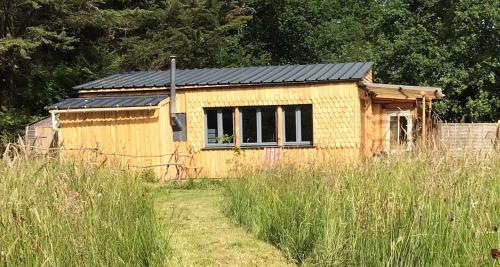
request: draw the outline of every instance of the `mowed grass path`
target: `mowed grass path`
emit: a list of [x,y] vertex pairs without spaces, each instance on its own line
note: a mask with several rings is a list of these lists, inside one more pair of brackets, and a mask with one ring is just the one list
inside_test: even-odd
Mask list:
[[156,206],[160,219],[172,224],[173,231],[170,242],[172,253],[168,262],[168,266],[292,266],[276,248],[258,239],[254,236],[231,222],[222,212],[221,206],[223,195],[220,189],[193,190],[171,189],[162,187],[156,189]]

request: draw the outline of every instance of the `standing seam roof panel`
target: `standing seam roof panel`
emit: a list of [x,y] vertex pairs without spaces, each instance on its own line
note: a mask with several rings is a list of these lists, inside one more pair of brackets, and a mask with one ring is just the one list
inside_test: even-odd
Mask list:
[[107,88],[112,88],[121,87],[124,82],[128,80],[133,73],[125,73],[121,79],[119,76],[111,78],[112,79],[105,79],[100,83],[98,82],[97,84],[102,87]]
[[[148,72],[141,75],[137,75],[133,82],[136,86],[133,87],[137,87],[137,85],[145,87],[149,87],[146,82],[150,80],[157,75],[158,75],[158,73],[152,72]],[[129,83],[132,82],[131,80]],[[125,85],[126,86],[129,84]]]
[[[67,104],[68,106],[72,106],[78,103],[78,99],[68,99],[70,100],[66,102],[68,102]],[[63,101],[59,103],[65,102]]]
[[119,106],[120,102],[120,100],[108,99],[107,99],[99,100],[101,99],[97,99],[91,102],[92,107],[93,106],[103,107],[106,106]]
[[244,84],[247,83],[262,83],[264,78],[273,75],[274,72],[278,72],[280,70],[277,68],[271,68],[267,66],[266,67],[260,68],[259,67],[259,72],[258,72],[254,75],[246,75],[246,76],[242,78],[240,82]]
[[330,68],[331,67],[327,64],[319,64],[320,68],[315,71],[314,73],[312,72],[305,78],[303,78],[307,81],[314,81],[319,77],[320,77],[327,72]]
[[162,101],[169,96],[163,95],[156,95],[154,96],[140,96],[118,97],[107,97],[85,98],[73,98],[67,99],[48,107],[49,110],[55,110],[53,109],[64,110],[70,109],[93,108],[104,108],[127,107],[135,107],[152,106],[156,106]]
[[204,70],[205,74],[199,78],[195,78],[194,80],[190,80],[194,83],[198,85],[207,85],[210,83],[206,82],[210,79],[213,79],[214,77],[218,77],[218,75],[223,73],[224,71],[221,69],[217,70],[211,69],[207,70]]
[[255,74],[259,72],[259,68],[255,67],[250,67],[248,70],[240,72],[239,74],[235,76],[228,79],[228,83],[236,83],[242,80],[240,79],[247,76],[254,76]]
[[293,67],[286,65],[288,66],[281,66],[278,68],[276,68],[277,71],[272,72],[265,76],[261,78],[261,82],[266,83],[276,82],[283,74],[288,73],[288,71]]
[[129,105],[132,106],[146,106],[146,104],[148,101],[148,99],[146,98],[135,98],[137,99],[131,98],[132,99],[128,99],[125,101],[120,103],[120,102],[114,105],[120,105],[121,103],[121,106]]
[[329,66],[329,69],[324,73],[320,76],[315,79],[316,80],[330,80],[331,77],[341,69],[344,65],[336,65],[334,66]]
[[330,77],[327,79],[332,80],[338,80],[344,78],[344,74],[350,70],[354,65],[353,63],[348,63],[344,65],[339,70]]
[[244,68],[236,69],[232,74],[227,76],[222,80],[218,81],[219,84],[223,84],[234,83],[231,81],[237,81],[240,79],[236,79],[242,75],[248,74],[249,73],[253,73],[255,70],[255,68],[248,67],[250,68]]
[[288,79],[293,76],[298,72],[306,66],[291,66],[290,70],[284,73],[278,80],[272,82],[284,82]]
[[291,82],[299,80],[299,81],[301,80],[297,78],[302,76],[305,74],[309,73],[314,66],[308,65],[307,65],[297,69],[299,70],[297,71],[292,75],[291,75],[284,80],[286,82]]
[[127,87],[125,86],[130,85],[134,84],[134,80],[135,81],[143,74],[139,72],[132,72],[125,76],[125,79],[118,81],[115,87],[116,88],[123,87]]
[[196,85],[205,85],[205,84],[204,80],[207,78],[217,74],[217,72],[221,72],[221,70],[217,70],[215,73],[207,70],[203,70],[198,77],[193,77],[193,75],[190,75],[189,78],[191,84]]
[[236,69],[231,69],[226,72],[227,73],[222,73],[211,78],[206,80],[206,84],[216,84],[227,81],[227,77],[235,75],[235,72],[239,71]]
[[[190,84],[190,80],[193,76],[196,77],[200,76],[205,71],[202,69],[195,69],[189,72],[177,71],[176,74],[176,84],[181,85],[188,85]],[[170,83],[170,75],[167,75],[168,79],[167,83]],[[167,73],[169,73],[169,71],[164,71]]]
[[[247,84],[272,83],[318,81],[345,80],[361,79],[364,74],[372,67],[373,62],[359,62],[355,63],[327,64],[299,65],[269,66],[236,68],[202,69],[178,70],[176,74],[176,82],[179,86]],[[82,90],[89,89],[137,88],[152,87],[169,86],[170,80],[170,75],[169,71],[151,71],[147,72],[130,72],[112,75],[108,77],[73,87]]]
[[119,80],[124,75],[120,74],[116,74],[99,80],[89,82],[79,86],[80,87],[100,87],[102,83],[103,84],[108,80],[112,80],[114,79]]
[[[146,77],[144,77],[144,81],[141,81],[149,85],[153,83],[152,82],[152,81],[159,78],[163,78],[163,75],[169,75],[169,73],[159,72],[152,72]],[[149,87],[151,86],[147,86]]]
[[119,86],[124,87],[136,87],[144,85],[142,84],[141,83],[141,78],[148,75],[150,73],[148,72],[141,73],[139,72],[134,72],[136,73],[132,73],[125,78],[119,85]]
[[[181,85],[179,86],[187,85],[191,75],[196,76],[197,76],[201,73],[203,73],[199,70],[193,70],[193,72],[192,73],[184,72],[185,73],[177,71],[176,74],[176,85]],[[168,74],[163,82],[169,87],[170,83],[170,73],[167,71],[164,72]]]
[[207,73],[209,73],[208,77],[207,75],[204,81],[200,81],[199,83],[203,85],[207,85],[212,84],[208,81],[211,79],[213,79],[217,80],[223,78],[225,72],[222,70],[218,70],[214,72],[207,71]]
[[[243,77],[242,76],[241,80],[238,82],[243,84],[247,83],[250,83],[252,80],[253,78],[254,83],[260,83],[262,82],[262,78],[267,76],[272,71],[270,67],[266,66],[266,67],[256,69],[259,70],[252,75],[250,73]],[[276,68],[275,71],[278,71]]]
[[368,71],[371,67],[371,64],[374,64],[370,62],[365,62],[362,67],[359,68],[357,72],[353,74],[353,78],[359,79],[363,78],[363,77]]
[[158,72],[151,80],[151,87],[167,87],[169,82],[166,77],[169,77],[170,74],[168,72],[162,71],[160,72]]
[[298,77],[295,78],[295,80],[300,81],[307,81],[307,79],[320,70],[325,67],[325,64],[319,64],[311,67],[307,72],[303,74]]
[[96,82],[96,86],[100,87],[101,88],[111,88],[120,87],[124,82],[124,81],[128,80],[131,74],[132,73],[126,73],[121,76],[122,77],[119,76],[108,79],[104,79]]
[[363,63],[355,63],[343,76],[346,78],[351,79],[354,73],[356,73],[360,67],[361,68],[363,65]]

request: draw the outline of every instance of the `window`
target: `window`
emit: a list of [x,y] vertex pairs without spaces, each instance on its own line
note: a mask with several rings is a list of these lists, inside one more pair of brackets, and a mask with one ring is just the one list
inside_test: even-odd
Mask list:
[[400,111],[391,111],[387,112],[386,130],[385,139],[385,151],[389,152],[394,151],[409,149],[411,149],[412,143],[412,130],[413,128],[412,115],[411,111],[398,110]]
[[260,107],[258,108],[242,108],[240,113],[241,119],[241,141],[242,145],[277,145],[277,130],[276,107]]
[[[238,125],[235,125],[235,112],[234,108],[208,108],[204,109],[205,128],[205,143],[206,147],[233,147],[237,143],[242,146],[274,146],[278,145],[278,129],[282,129],[282,137],[284,145],[311,145],[313,140],[313,122],[312,105],[298,105],[294,106],[283,106],[282,121],[278,126],[277,106],[241,107],[239,110]],[[239,127],[238,136],[235,135],[235,127]]]
[[391,145],[400,145],[405,144],[407,140],[408,128],[408,122],[407,117],[403,116],[390,116],[390,140]]
[[234,114],[233,109],[205,109],[205,142],[207,146],[215,146],[234,145]]
[[313,126],[312,121],[312,105],[302,105],[300,106],[287,106],[283,108],[283,119],[284,143],[290,145],[308,144],[312,144],[312,139],[313,135],[312,130]]

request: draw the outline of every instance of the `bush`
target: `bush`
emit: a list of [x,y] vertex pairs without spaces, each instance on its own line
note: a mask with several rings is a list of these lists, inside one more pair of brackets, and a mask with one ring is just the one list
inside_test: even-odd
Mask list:
[[163,265],[167,243],[156,219],[152,200],[142,183],[139,177],[134,177],[125,172],[92,167],[72,163],[62,164],[55,161],[44,161],[34,160],[11,164],[0,160],[0,229],[0,265],[21,266],[152,266]]
[[237,221],[259,236],[280,248],[289,258],[301,264],[356,266],[447,266],[452,265],[481,266],[494,264],[490,251],[500,246],[500,182],[500,159],[497,155],[482,157],[434,157],[421,155],[414,157],[389,158],[364,163],[359,166],[345,169],[321,168],[306,170],[288,166],[274,170],[249,173],[226,184],[228,199],[226,203],[227,213]]

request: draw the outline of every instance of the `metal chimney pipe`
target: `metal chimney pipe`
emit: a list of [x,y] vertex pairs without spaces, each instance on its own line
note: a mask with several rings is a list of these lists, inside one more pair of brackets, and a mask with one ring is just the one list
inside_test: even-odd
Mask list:
[[171,55],[170,60],[171,58],[170,77],[170,113],[172,117],[173,115],[177,113],[176,108],[176,85],[175,81],[176,75],[176,57]]
[[174,132],[179,131],[181,131],[184,127],[178,116],[176,108],[176,84],[175,80],[176,76],[176,58],[175,56],[171,56],[170,79],[170,121]]

